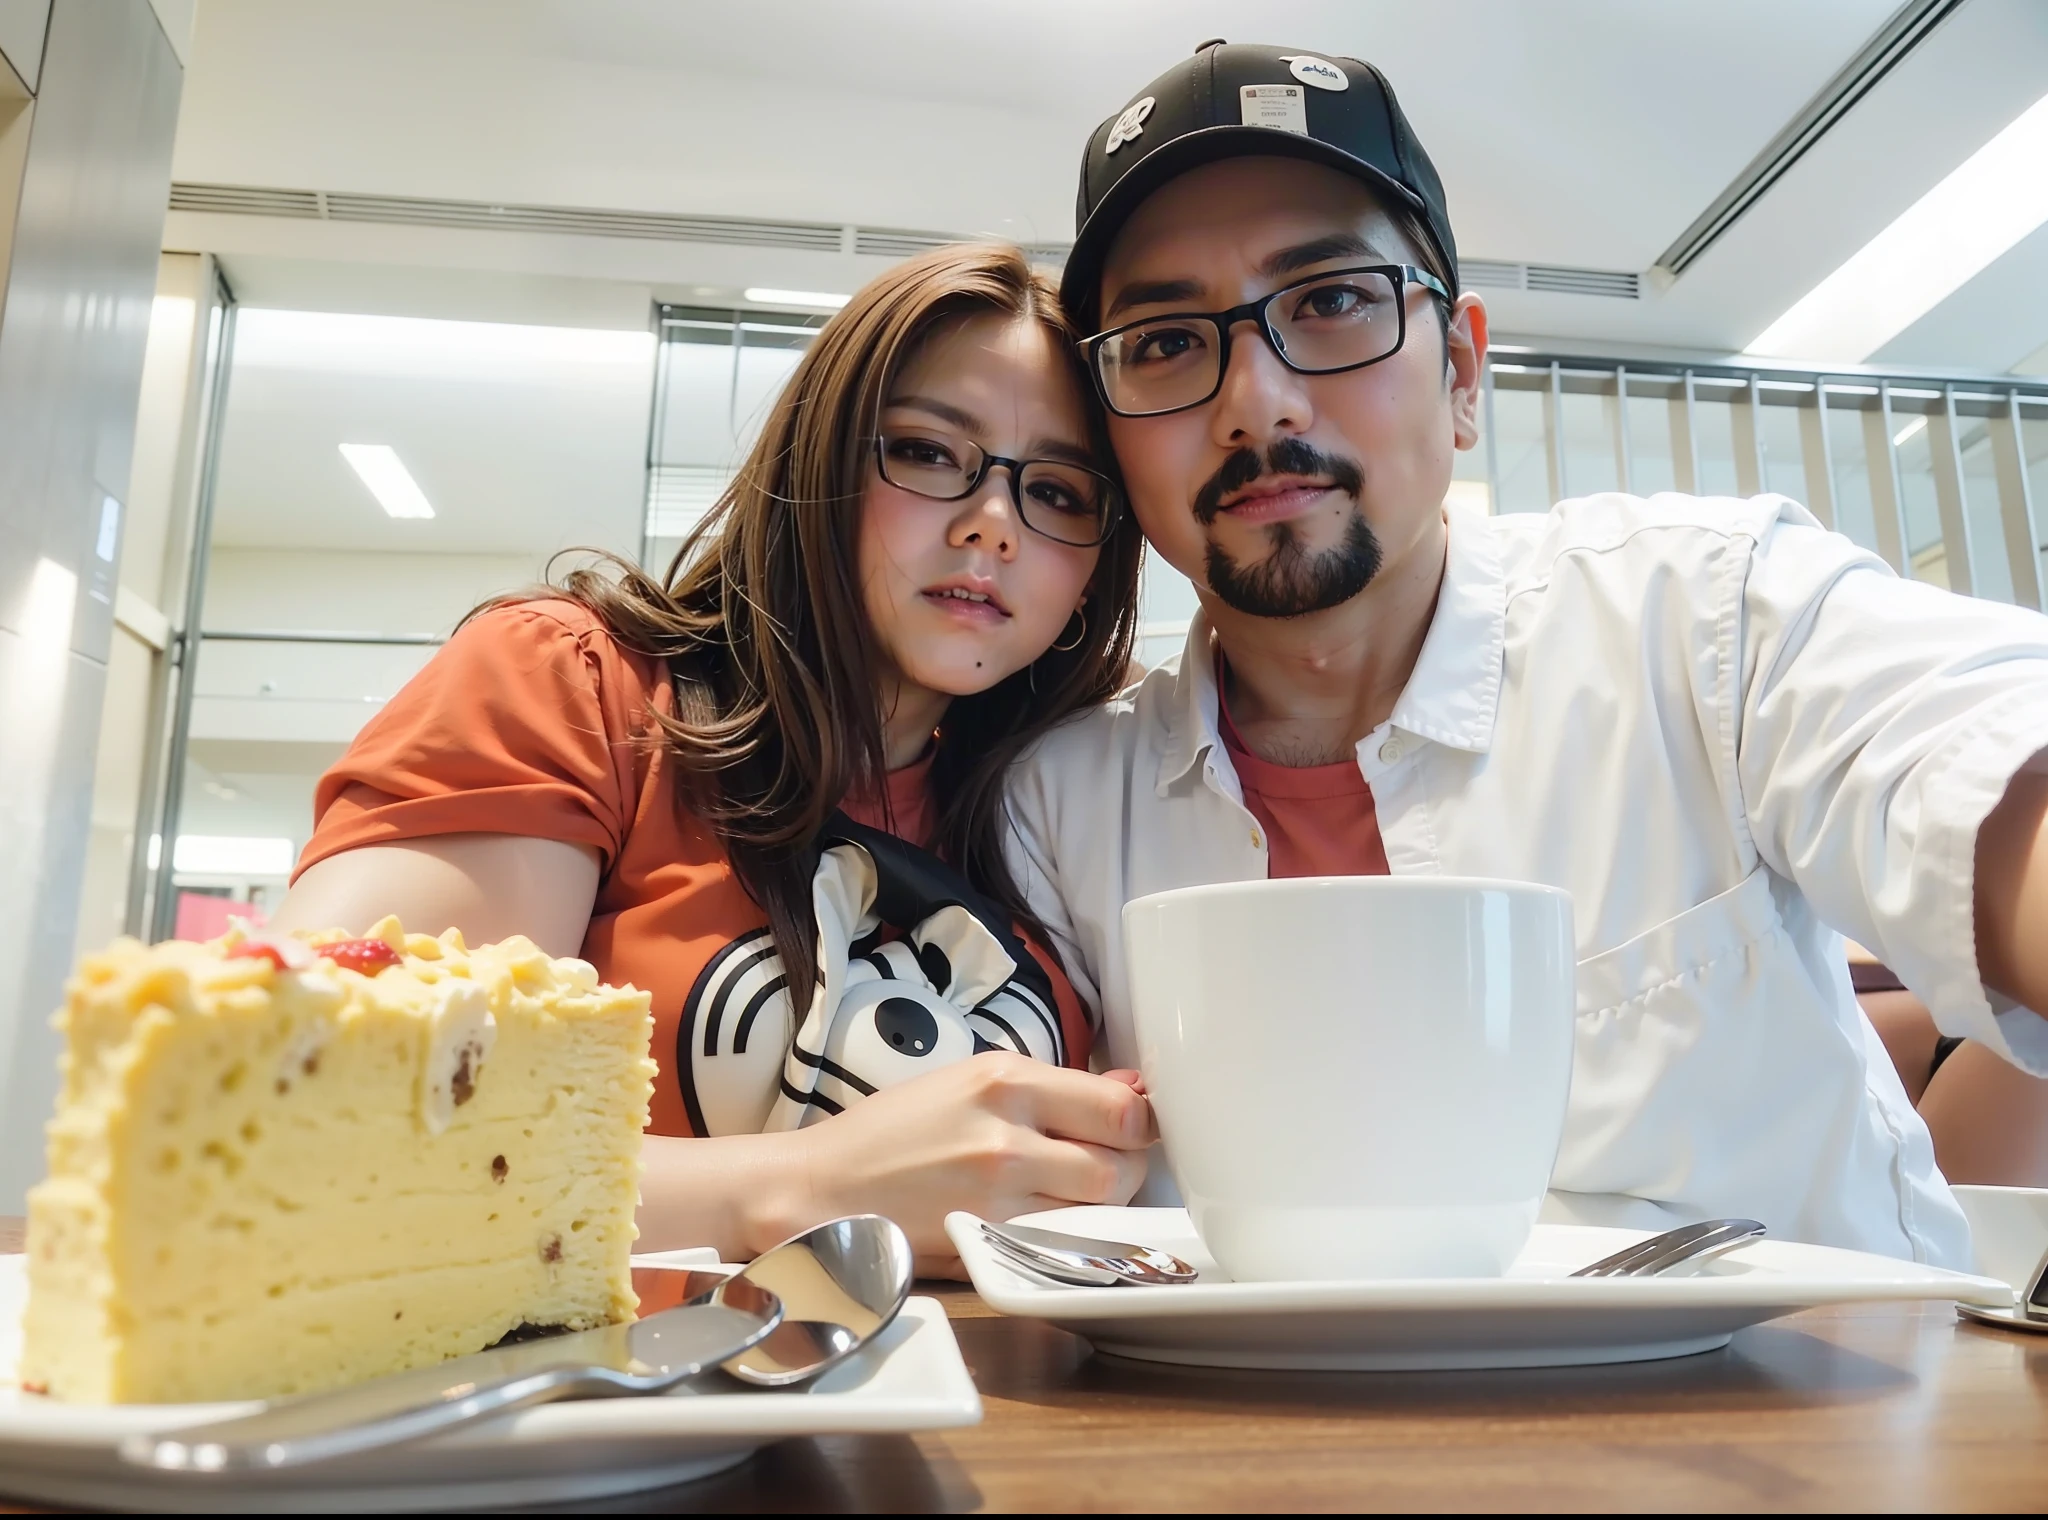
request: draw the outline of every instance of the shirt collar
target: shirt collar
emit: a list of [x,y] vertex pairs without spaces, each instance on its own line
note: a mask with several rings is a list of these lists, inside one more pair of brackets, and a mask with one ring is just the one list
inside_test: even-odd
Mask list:
[[[1453,748],[1484,753],[1491,745],[1503,675],[1506,595],[1502,555],[1490,519],[1453,509],[1449,513],[1445,571],[1431,625],[1411,676],[1390,718],[1392,726]],[[1161,797],[1211,749],[1221,745],[1211,626],[1199,610],[1192,620],[1168,707],[1170,723],[1157,780]]]

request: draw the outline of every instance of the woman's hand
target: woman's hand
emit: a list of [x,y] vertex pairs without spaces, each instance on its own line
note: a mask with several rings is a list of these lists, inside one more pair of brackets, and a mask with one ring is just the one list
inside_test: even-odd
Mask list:
[[797,1229],[843,1214],[873,1211],[894,1219],[908,1232],[922,1276],[963,1276],[955,1250],[942,1228],[945,1215],[956,1208],[994,1219],[1078,1204],[1123,1204],[1146,1176],[1146,1150],[1158,1136],[1151,1111],[1133,1072],[1103,1076],[1056,1067],[1008,1053],[986,1053],[868,1096],[844,1113],[796,1132],[801,1143]]

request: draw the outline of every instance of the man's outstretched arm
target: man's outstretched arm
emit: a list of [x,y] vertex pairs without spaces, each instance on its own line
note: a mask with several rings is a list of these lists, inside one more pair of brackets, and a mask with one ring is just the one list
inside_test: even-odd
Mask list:
[[1979,973],[1985,986],[2033,1010],[2048,1014],[2048,774],[2031,769],[2020,772],[1980,827],[1975,849],[1974,912]]

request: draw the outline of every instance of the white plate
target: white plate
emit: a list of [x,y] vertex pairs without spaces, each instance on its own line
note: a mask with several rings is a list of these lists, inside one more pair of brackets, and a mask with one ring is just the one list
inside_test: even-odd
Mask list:
[[1230,1281],[1204,1250],[1184,1210],[1094,1207],[1025,1216],[1017,1222],[1164,1248],[1200,1269],[1202,1281],[1178,1287],[1074,1288],[1044,1285],[1007,1266],[982,1240],[976,1216],[954,1212],[946,1225],[979,1294],[1002,1313],[1044,1319],[1113,1354],[1150,1361],[1227,1367],[1375,1370],[1523,1367],[1647,1360],[1715,1349],[1746,1326],[1818,1305],[1873,1300],[1931,1299],[2009,1306],[2012,1292],[2003,1282],[1846,1250],[1767,1240],[1730,1252],[1694,1275],[1645,1279],[1573,1279],[1568,1273],[1645,1238],[1649,1232],[1541,1223],[1515,1263],[1502,1278],[1328,1282],[1238,1283]]
[[[15,1379],[25,1284],[22,1257],[0,1257],[0,1490],[14,1497],[101,1508],[216,1512],[302,1510],[334,1512],[499,1507],[602,1497],[679,1483],[731,1467],[766,1443],[793,1436],[928,1430],[978,1424],[982,1407],[940,1304],[913,1296],[897,1322],[873,1346],[804,1390],[777,1393],[681,1391],[671,1396],[555,1403],[505,1416],[437,1439],[291,1473],[266,1475],[168,1475],[127,1467],[114,1454],[119,1439],[134,1432],[166,1430],[247,1411],[252,1404],[71,1406],[19,1392]],[[705,1265],[710,1254],[689,1252],[635,1258],[639,1265]]]

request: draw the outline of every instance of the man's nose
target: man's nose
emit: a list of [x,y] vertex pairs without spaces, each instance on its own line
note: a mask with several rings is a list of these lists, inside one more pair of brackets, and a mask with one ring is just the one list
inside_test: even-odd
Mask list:
[[1277,436],[1302,434],[1315,420],[1304,377],[1289,368],[1272,348],[1258,324],[1248,319],[1233,331],[1229,361],[1211,414],[1214,440],[1222,448],[1259,447]]
[[972,494],[961,501],[949,527],[948,542],[954,548],[977,547],[987,549],[1002,560],[1014,559],[1022,531],[1013,496],[1008,466],[995,466]]

